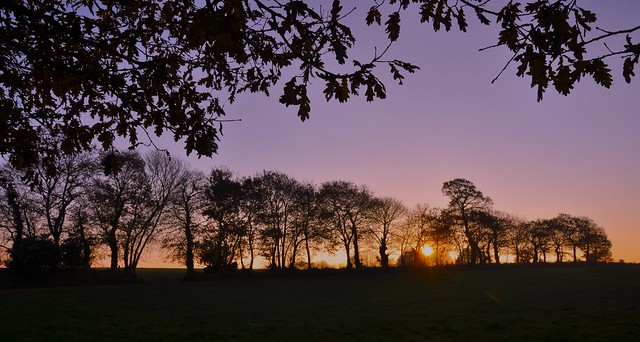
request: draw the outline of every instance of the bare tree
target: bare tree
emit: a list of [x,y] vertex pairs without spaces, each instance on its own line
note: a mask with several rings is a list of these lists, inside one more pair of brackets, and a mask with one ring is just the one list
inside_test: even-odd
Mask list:
[[255,177],[257,189],[262,193],[261,208],[259,212],[258,219],[261,227],[260,231],[262,250],[264,255],[270,263],[269,267],[274,268],[285,268],[291,259],[291,254],[297,238],[297,233],[294,224],[294,215],[296,198],[295,194],[296,190],[299,186],[299,182],[293,178],[283,173],[271,171],[266,171]]
[[[359,234],[364,232],[364,216],[370,204],[371,194],[365,187],[359,187],[350,182],[342,181],[332,181],[321,184],[320,195],[322,203],[323,216],[332,229],[332,240],[343,245],[346,254],[347,268],[350,269],[354,267],[359,268],[362,266],[359,254]],[[353,245],[354,255],[354,263],[351,259],[351,249]]]
[[588,262],[592,262],[607,261],[611,259],[611,251],[610,253],[611,244],[603,228],[599,226],[591,219],[587,217],[576,217],[574,220],[578,233],[579,239],[578,241],[580,249],[583,251],[585,260]]
[[424,236],[434,251],[435,266],[441,265],[442,260],[446,258],[453,240],[454,240],[455,217],[451,215],[450,211],[437,208],[431,208],[430,210],[424,213],[426,224],[424,227]]
[[528,255],[527,251],[529,242],[529,236],[530,232],[528,228],[528,224],[526,220],[512,215],[506,215],[504,218],[506,226],[506,238],[508,247],[515,256],[515,263],[525,263],[525,255]]
[[169,251],[171,259],[185,263],[188,277],[194,274],[194,249],[196,237],[203,223],[204,219],[201,213],[205,205],[204,196],[204,192],[206,180],[204,174],[199,171],[189,170],[185,168],[181,174],[182,174],[176,185],[175,193],[169,204],[170,220],[175,223],[173,229],[168,229],[164,232],[162,246]]
[[390,197],[378,198],[373,199],[370,209],[367,214],[369,225],[369,232],[378,246],[380,263],[383,268],[389,268],[389,254],[388,252],[392,238],[396,233],[399,221],[406,216],[408,210],[401,201]]
[[17,176],[15,170],[7,165],[0,166],[0,189],[2,192],[2,200],[0,203],[0,227],[3,237],[3,249],[10,253],[15,267],[20,261],[22,240],[26,232],[25,221],[23,209],[23,196],[18,192],[16,184]]
[[[242,195],[240,203],[240,223],[242,224],[244,233],[239,250],[240,256],[240,261],[243,269],[247,268],[253,271],[256,254],[255,254],[257,246],[259,233],[258,229],[259,223],[258,217],[262,208],[263,196],[259,186],[260,180],[258,176],[245,178],[241,181],[242,189]],[[244,252],[248,253],[249,261],[248,267],[244,263]]]
[[473,183],[465,179],[454,179],[443,184],[442,191],[444,195],[450,198],[449,207],[451,211],[460,222],[465,236],[470,246],[470,258],[469,262],[472,264],[485,262],[482,249],[480,247],[478,239],[479,233],[472,223],[472,213],[475,211],[485,211],[491,208],[492,204],[492,200],[477,189]]
[[506,214],[500,212],[489,210],[484,211],[473,211],[473,222],[479,226],[480,236],[477,240],[486,245],[484,258],[489,262],[493,261],[498,264],[500,263],[500,249],[506,245],[508,224],[508,218]]
[[138,189],[148,183],[144,169],[144,162],[137,152],[120,152],[114,151],[100,156],[101,164],[116,163],[119,167],[118,172],[112,172],[94,175],[90,190],[88,194],[91,214],[99,228],[102,241],[110,248],[110,267],[113,271],[118,268],[120,247],[118,237],[124,217],[127,213],[127,207],[135,200]]
[[564,261],[565,249],[568,244],[568,233],[570,229],[564,225],[569,222],[567,222],[560,217],[555,217],[555,218],[548,220],[548,233],[549,241],[552,247],[555,254],[557,263],[561,263]]
[[312,269],[312,250],[315,249],[325,241],[328,234],[327,230],[319,218],[320,207],[319,202],[319,195],[314,185],[310,183],[300,183],[295,192],[295,198],[293,212],[293,219],[294,233],[293,242],[294,246],[291,255],[290,267],[295,267],[297,257],[300,248],[304,248],[306,259],[307,268]]
[[167,206],[172,198],[184,171],[184,166],[179,160],[173,159],[161,151],[154,150],[145,155],[144,166],[144,174],[140,177],[141,182],[134,190],[131,197],[131,202],[126,207],[126,214],[123,226],[121,239],[125,271],[134,273],[146,247],[156,238],[156,233],[167,217]]
[[242,198],[242,184],[234,178],[232,171],[226,168],[216,168],[211,171],[205,189],[205,203],[204,214],[210,219],[204,230],[204,234],[199,244],[200,258],[211,270],[224,270],[233,267],[243,234],[240,218],[240,205]]
[[89,154],[64,155],[54,162],[55,171],[49,170],[42,163],[35,171],[37,180],[32,188],[32,192],[34,196],[34,203],[45,224],[49,235],[52,239],[55,247],[54,262],[57,266],[60,261],[60,250],[61,240],[65,231],[65,225],[68,211],[75,201],[85,190],[85,185],[91,176],[97,169]]
[[156,232],[166,213],[165,209],[170,200],[180,178],[183,168],[181,162],[170,157],[159,151],[151,151],[143,160],[137,152],[113,152],[106,154],[101,157],[103,165],[111,163],[118,165],[118,171],[95,176],[89,193],[92,215],[100,229],[103,241],[109,246],[111,257],[110,267],[115,270],[118,266],[118,260],[121,250],[125,271],[134,272],[147,245],[155,238]]
[[[529,227],[530,232],[529,237],[533,250],[533,263],[546,262],[547,252],[548,254],[551,244],[550,239],[551,225],[551,221],[547,219],[538,219],[530,222]],[[539,258],[542,257],[542,260]]]
[[578,228],[579,223],[580,219],[567,214],[561,213],[554,219],[559,228],[563,229],[563,235],[566,241],[566,243],[571,250],[571,254],[573,258],[572,262],[578,262],[579,260],[577,254],[580,244],[580,236]]

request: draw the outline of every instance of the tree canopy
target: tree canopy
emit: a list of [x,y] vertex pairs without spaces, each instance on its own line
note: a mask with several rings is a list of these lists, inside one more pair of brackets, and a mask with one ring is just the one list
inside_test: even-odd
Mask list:
[[[279,93],[282,105],[297,107],[299,119],[306,120],[312,109],[307,87],[313,79],[322,82],[325,99],[343,102],[363,91],[367,101],[386,98],[385,87],[380,78],[379,66],[387,65],[394,79],[402,84],[403,72],[414,72],[419,66],[384,56],[400,35],[401,19],[408,11],[418,11],[421,21],[431,24],[433,30],[467,30],[472,16],[485,25],[497,25],[500,29],[496,46],[507,47],[513,54],[507,64],[515,63],[517,76],[530,78],[539,100],[550,86],[563,95],[568,95],[575,84],[588,75],[603,87],[610,87],[613,79],[607,61],[612,56],[623,56],[623,77],[630,83],[640,56],[640,46],[633,37],[640,26],[614,31],[595,29],[597,16],[574,0],[538,0],[525,4],[520,1],[472,0],[401,0],[357,2],[367,8],[364,24],[384,26],[388,39],[369,60],[354,60],[350,56],[357,38],[352,31],[354,21],[346,19],[355,12],[340,0],[334,0],[328,8],[309,1],[230,0],[182,1],[143,0],[135,1],[92,0],[11,0],[0,3],[0,152],[14,167],[25,168],[41,164],[53,169],[54,161],[62,154],[70,154],[89,149],[94,142],[109,150],[117,137],[126,138],[131,145],[153,144],[153,135],[170,134],[177,141],[182,141],[187,154],[195,152],[199,156],[211,156],[217,149],[225,114],[224,104],[233,102],[244,92]],[[601,56],[589,53],[590,46],[618,35],[627,35],[624,46],[613,46]]]

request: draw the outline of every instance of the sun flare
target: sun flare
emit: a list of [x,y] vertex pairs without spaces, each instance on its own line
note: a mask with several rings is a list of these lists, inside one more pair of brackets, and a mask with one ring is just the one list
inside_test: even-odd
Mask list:
[[424,256],[429,256],[434,252],[432,247],[428,245],[424,245],[421,250]]

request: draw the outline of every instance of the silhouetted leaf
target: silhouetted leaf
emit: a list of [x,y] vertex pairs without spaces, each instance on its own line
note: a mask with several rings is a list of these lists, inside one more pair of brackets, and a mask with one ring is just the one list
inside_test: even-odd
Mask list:
[[461,31],[466,32],[468,25],[465,17],[464,10],[461,8],[458,12],[457,16],[458,26]]
[[631,78],[635,76],[634,70],[635,66],[638,62],[638,56],[634,57],[636,58],[632,58],[630,57],[625,59],[623,69],[623,75],[627,83],[631,83]]
[[376,6],[372,6],[374,7],[371,7],[367,14],[366,19],[367,26],[368,25],[370,25],[375,22],[379,25],[381,25],[381,21],[382,17],[381,14]]
[[611,75],[611,71],[605,63],[601,59],[597,59],[592,61],[593,77],[596,83],[601,85],[609,89],[613,80]]
[[557,71],[555,77],[554,81],[554,85],[556,89],[560,94],[564,95],[568,95],[573,87],[572,84],[571,73],[569,67],[565,66],[560,66]]
[[423,3],[420,8],[421,22],[429,22],[430,18],[432,18],[434,9],[435,8],[436,0],[430,0]]
[[481,23],[485,25],[487,25],[491,24],[491,22],[478,7],[475,9],[476,15]]
[[398,81],[398,83],[402,85],[402,79],[404,79],[404,76],[402,76],[396,67],[392,64],[390,64],[391,71],[393,78],[393,79]]
[[400,30],[400,16],[399,12],[393,12],[395,13],[390,14],[387,21],[385,22],[386,28],[385,32],[386,31],[388,35],[390,41],[395,41],[399,38]]
[[331,15],[332,19],[336,19],[338,16],[343,7],[341,6],[340,1],[341,0],[333,0],[331,12]]
[[435,9],[435,11],[433,15],[433,27],[434,31],[438,32],[442,23],[443,25],[443,15],[445,0],[440,0],[437,5]]

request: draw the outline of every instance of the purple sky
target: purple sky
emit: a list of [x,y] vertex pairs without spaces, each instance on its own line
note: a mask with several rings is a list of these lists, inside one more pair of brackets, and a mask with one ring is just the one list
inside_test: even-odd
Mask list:
[[[467,178],[494,201],[494,208],[529,219],[550,218],[560,213],[591,217],[606,230],[613,244],[613,258],[640,262],[640,133],[640,78],[627,85],[621,77],[622,61],[617,58],[609,60],[616,78],[610,90],[597,86],[591,79],[584,79],[567,98],[548,90],[542,103],[536,103],[536,91],[529,86],[529,80],[515,77],[515,66],[510,67],[494,85],[490,83],[511,56],[502,48],[481,52],[477,49],[496,43],[495,29],[483,27],[471,20],[470,33],[433,32],[428,24],[422,25],[405,15],[402,23],[401,38],[388,56],[417,64],[422,69],[407,77],[402,87],[387,80],[388,99],[368,103],[361,97],[344,104],[325,101],[319,87],[313,95],[311,119],[304,123],[297,118],[295,109],[284,107],[277,102],[282,88],[273,90],[270,98],[260,95],[241,96],[235,104],[226,107],[230,118],[242,118],[241,122],[225,124],[219,154],[211,159],[188,158],[190,165],[206,172],[216,166],[227,166],[243,177],[265,170],[278,170],[297,178],[318,184],[330,180],[347,180],[366,185],[378,195],[398,198],[411,208],[419,202],[442,207],[448,203],[440,191],[443,182],[455,178]],[[634,0],[581,1],[599,14],[599,26],[613,30],[640,25],[640,1]],[[357,13],[360,23],[356,32],[366,33],[366,37],[359,36],[356,55],[372,56],[376,29],[366,29],[361,12]],[[160,141],[176,155],[183,156],[182,146]],[[386,74],[388,69],[384,66],[378,74]]]

